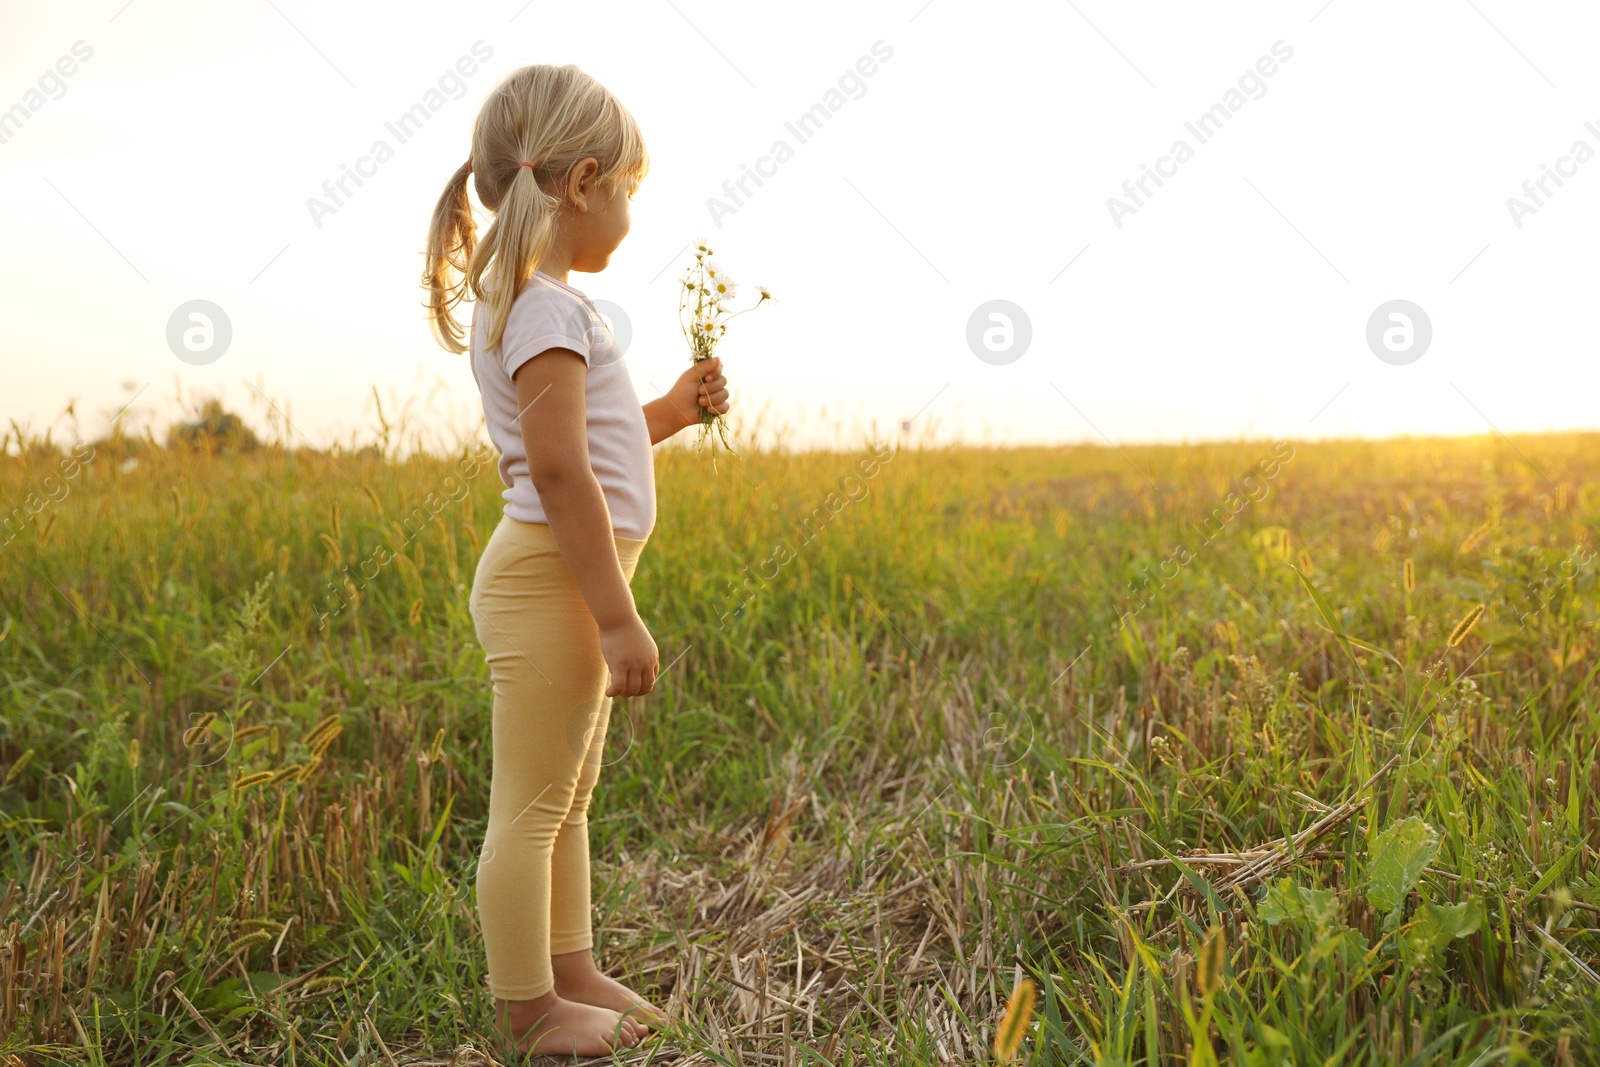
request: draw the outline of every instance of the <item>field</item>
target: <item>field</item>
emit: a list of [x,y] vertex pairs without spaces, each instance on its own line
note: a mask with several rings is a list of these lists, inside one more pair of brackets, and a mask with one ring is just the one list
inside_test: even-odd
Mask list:
[[[679,1017],[645,1062],[766,1065],[995,1063],[997,1033],[1026,1064],[1600,1063],[1600,589],[1600,436],[1472,439],[984,450],[908,440],[821,453],[750,452],[718,463],[676,446],[656,450],[660,517],[633,586],[664,666],[656,693],[617,706],[591,820],[599,962]],[[0,885],[0,1063],[471,1064],[496,1060],[471,888],[489,795],[488,686],[465,601],[477,555],[500,513],[491,457],[263,447],[243,453],[159,449],[124,440],[57,445],[13,433],[0,469],[0,802],[5,849]]]

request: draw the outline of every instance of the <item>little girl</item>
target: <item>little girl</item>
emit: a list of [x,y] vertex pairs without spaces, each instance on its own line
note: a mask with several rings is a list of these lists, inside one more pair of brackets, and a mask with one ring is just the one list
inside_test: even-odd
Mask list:
[[[469,603],[493,682],[490,816],[475,883],[497,1029],[523,1052],[599,1055],[636,1044],[665,1018],[658,1008],[598,970],[592,955],[587,810],[600,767],[612,698],[649,693],[657,677],[659,652],[636,608],[629,585],[657,514],[651,446],[700,421],[699,407],[726,413],[729,396],[718,358],[694,364],[666,395],[641,406],[614,338],[587,295],[567,282],[569,271],[601,272],[629,229],[629,200],[648,169],[648,152],[633,116],[598,81],[571,64],[525,66],[506,77],[487,98],[475,120],[470,158],[453,176],[433,211],[423,278],[434,336],[451,352],[469,351],[490,437],[499,450],[505,510],[479,561]],[[466,187],[469,176],[493,220],[479,244]],[[474,304],[469,344],[451,312],[469,290]]]

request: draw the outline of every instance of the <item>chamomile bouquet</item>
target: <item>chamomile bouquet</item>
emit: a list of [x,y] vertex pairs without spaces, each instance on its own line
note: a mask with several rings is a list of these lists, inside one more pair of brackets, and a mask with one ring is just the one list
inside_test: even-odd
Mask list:
[[[759,297],[755,304],[739,312],[731,312],[730,302],[738,293],[738,283],[711,257],[715,254],[706,239],[694,241],[695,262],[684,270],[680,291],[680,320],[689,345],[692,364],[711,358],[725,333],[727,322],[773,298],[766,286],[754,286]],[[728,452],[738,455],[729,442],[725,416],[706,407],[700,411],[701,432],[697,445],[703,446],[714,428]]]

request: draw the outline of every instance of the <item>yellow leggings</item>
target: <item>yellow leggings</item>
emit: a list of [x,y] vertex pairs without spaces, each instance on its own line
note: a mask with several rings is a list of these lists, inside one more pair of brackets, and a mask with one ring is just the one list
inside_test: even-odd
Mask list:
[[[560,553],[550,526],[503,517],[484,549],[475,574],[470,604],[477,635],[484,649],[492,680],[492,767],[488,827],[476,874],[477,901],[492,996],[515,1000],[531,999],[552,990],[554,983],[550,956],[593,947],[587,809],[599,773],[612,698],[603,695],[610,677],[600,648],[597,625]],[[630,582],[646,540],[614,537],[622,570]]]

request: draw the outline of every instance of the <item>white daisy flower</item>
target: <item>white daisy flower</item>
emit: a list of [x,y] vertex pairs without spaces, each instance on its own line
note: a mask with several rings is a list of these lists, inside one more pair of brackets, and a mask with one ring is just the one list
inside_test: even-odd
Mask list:
[[737,283],[729,276],[725,274],[721,274],[708,280],[708,287],[713,298],[720,301],[732,298],[737,292]]
[[712,250],[709,244],[709,239],[704,237],[698,237],[694,239],[693,245],[698,258],[703,256],[712,254]]
[[764,286],[756,286],[756,291],[759,293],[762,300],[771,300],[773,298],[768,288]]

